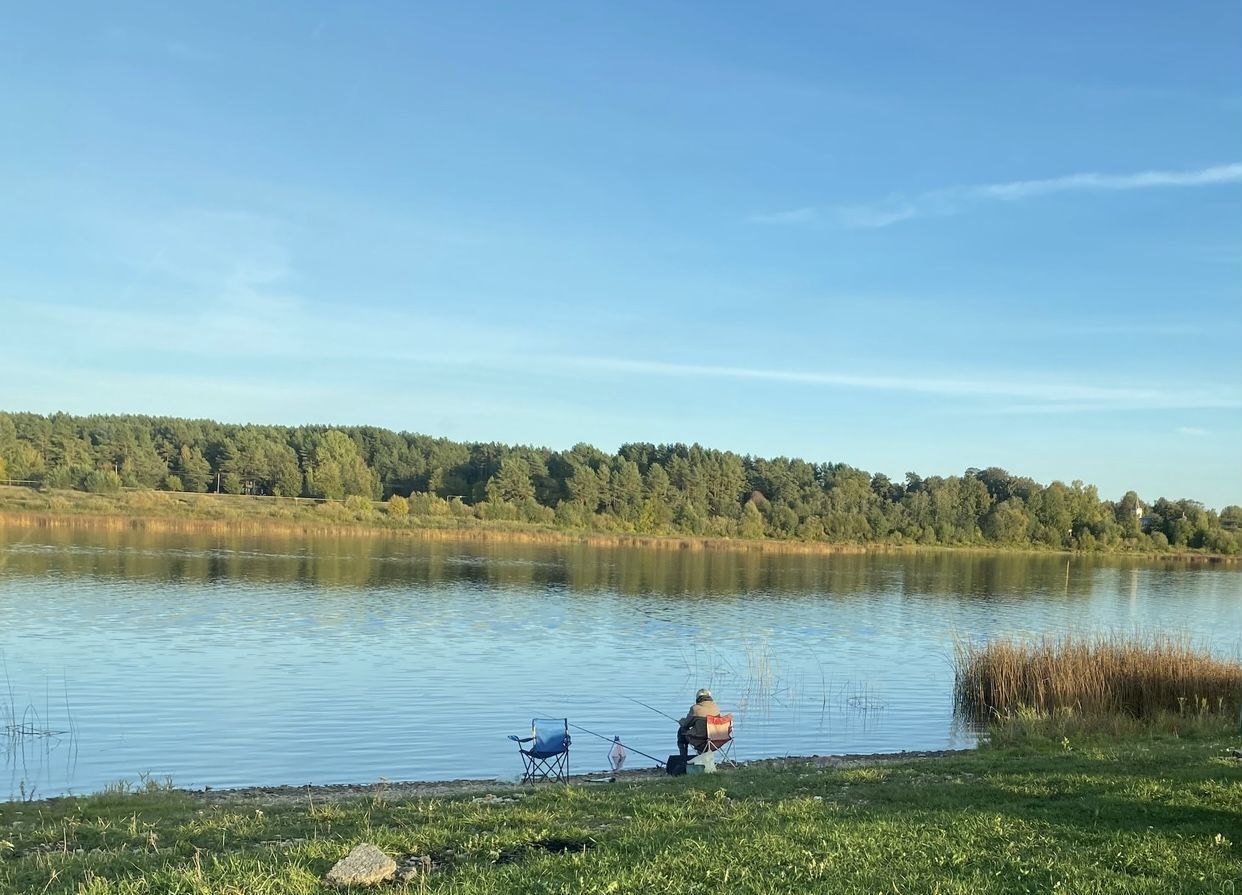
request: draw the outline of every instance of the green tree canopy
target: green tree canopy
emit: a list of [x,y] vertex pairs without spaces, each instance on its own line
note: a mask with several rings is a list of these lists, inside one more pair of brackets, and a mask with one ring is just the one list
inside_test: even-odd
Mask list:
[[368,497],[377,496],[378,484],[373,474],[360,453],[358,446],[348,435],[338,430],[329,430],[320,437],[315,445],[312,465],[307,475],[308,489],[312,496],[340,499],[353,495]]
[[509,457],[502,461],[498,470],[488,481],[486,488],[487,499],[492,502],[515,504],[523,504],[534,499],[534,490],[528,466],[523,460],[517,457]]
[[228,425],[212,421],[130,415],[51,415],[0,412],[0,475],[61,488],[112,488],[116,478],[128,488],[220,489],[228,493],[287,496],[357,497],[354,514],[370,513],[370,501],[394,494],[411,495],[411,511],[462,518],[481,515],[620,531],[774,537],[832,541],[943,544],[993,543],[1054,548],[1133,550],[1167,547],[1228,553],[1242,552],[1242,508],[1228,505],[1218,513],[1194,501],[1161,498],[1147,504],[1132,490],[1113,502],[1082,482],[1042,484],[997,467],[968,469],[960,476],[921,476],[911,471],[901,482],[840,463],[746,456],[687,444],[630,443],[613,455],[583,443],[564,451],[496,443],[468,443],[370,427]]

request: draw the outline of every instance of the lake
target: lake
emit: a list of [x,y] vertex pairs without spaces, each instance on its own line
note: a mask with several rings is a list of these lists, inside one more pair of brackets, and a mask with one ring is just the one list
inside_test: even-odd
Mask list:
[[[148,774],[188,787],[514,777],[521,765],[508,735],[528,732],[531,717],[567,717],[574,724],[571,771],[604,769],[612,735],[661,759],[675,750],[673,723],[632,699],[680,717],[703,685],[736,717],[738,757],[939,749],[971,746],[976,732],[953,716],[953,640],[1070,632],[1181,633],[1219,654],[1236,658],[1242,650],[1242,572],[1237,566],[953,552],[818,556],[736,552],[421,541],[407,538],[295,538],[0,527],[0,719],[1,799],[95,791],[112,782]],[[652,764],[632,751],[629,767]]]

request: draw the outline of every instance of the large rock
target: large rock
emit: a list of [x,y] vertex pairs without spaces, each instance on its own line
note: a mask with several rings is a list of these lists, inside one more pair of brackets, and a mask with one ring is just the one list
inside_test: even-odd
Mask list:
[[325,882],[331,886],[342,887],[353,885],[372,885],[392,879],[396,872],[397,866],[394,860],[375,846],[368,843],[360,843],[327,872]]

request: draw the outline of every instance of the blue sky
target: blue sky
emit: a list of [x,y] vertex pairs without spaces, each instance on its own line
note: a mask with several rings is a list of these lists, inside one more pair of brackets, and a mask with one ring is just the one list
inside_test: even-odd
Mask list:
[[158,413],[238,421],[367,423],[458,438],[549,444],[693,441],[743,452],[839,461],[896,476],[996,465],[1041,479],[1096,482],[1104,495],[1189,496],[1215,506],[1242,502],[1242,16],[1237,3],[1043,5],[1002,10],[963,4],[294,4],[28,5],[7,18],[0,41],[0,402],[11,410]]

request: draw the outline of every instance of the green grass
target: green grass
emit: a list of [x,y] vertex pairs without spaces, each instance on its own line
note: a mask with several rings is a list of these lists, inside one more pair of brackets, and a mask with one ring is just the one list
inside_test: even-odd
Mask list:
[[[525,790],[513,801],[390,801],[381,796],[338,802],[208,804],[184,793],[151,788],[48,803],[0,805],[0,893],[306,893],[320,891],[321,876],[350,846],[366,839],[394,855],[429,854],[444,865],[427,881],[389,887],[386,891],[473,893],[666,893],[910,892],[1235,893],[1242,889],[1242,768],[1227,752],[1239,747],[1238,736],[1217,722],[1181,732],[1076,739],[1030,725],[978,752],[943,759],[834,769],[803,763],[742,769],[705,777]],[[537,845],[554,840],[580,845],[555,853]]]
[[1040,713],[1030,708],[1022,708],[1016,711],[1004,713],[993,720],[988,729],[988,740],[992,746],[1018,748],[1037,746],[1047,747],[1051,744],[1108,738],[1115,740],[1156,736],[1170,738],[1198,739],[1218,733],[1232,722],[1213,711],[1158,712],[1142,720],[1126,713],[1085,714],[1069,708],[1061,708],[1049,713]]

